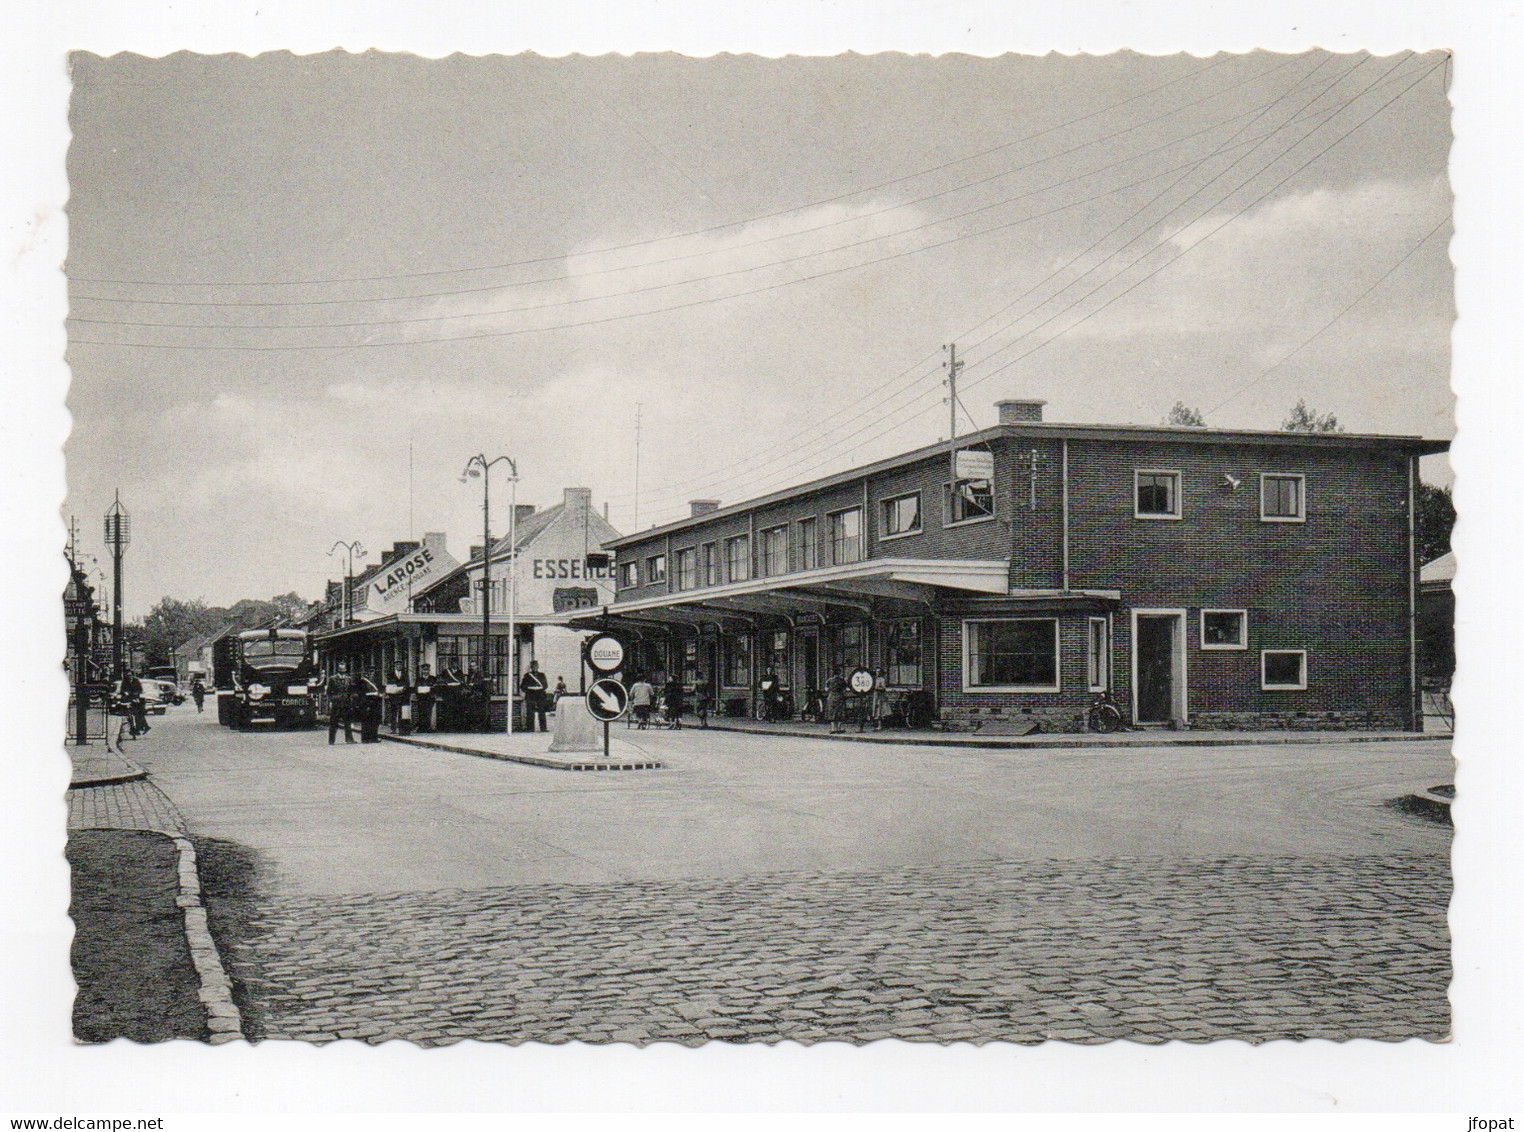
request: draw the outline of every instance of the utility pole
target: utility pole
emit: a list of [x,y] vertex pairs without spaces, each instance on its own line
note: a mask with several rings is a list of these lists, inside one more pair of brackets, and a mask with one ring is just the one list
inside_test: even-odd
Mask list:
[[113,633],[112,642],[113,664],[113,677],[120,678],[123,674],[122,607],[122,558],[124,550],[130,542],[130,515],[121,504],[118,490],[113,504],[106,513],[104,527],[105,541],[113,556]]
[[949,389],[948,401],[950,413],[949,442],[949,468],[948,521],[953,521],[958,480],[957,469],[957,413],[958,409],[957,390],[957,376],[964,363],[957,359],[955,342],[946,347],[950,358],[944,365],[948,372],[947,384]]
[[642,403],[637,403],[637,411],[635,421],[635,452],[634,475],[634,517],[631,530],[639,530],[639,498],[641,431]]

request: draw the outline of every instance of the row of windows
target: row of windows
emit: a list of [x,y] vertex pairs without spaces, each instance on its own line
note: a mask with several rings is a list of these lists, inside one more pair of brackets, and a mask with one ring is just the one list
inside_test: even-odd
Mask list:
[[[862,508],[855,507],[825,515],[824,528],[815,516],[758,531],[756,568],[758,577],[778,576],[793,571],[857,563],[866,557]],[[679,591],[750,580],[753,569],[751,535],[742,535],[674,552],[675,588]],[[993,518],[993,492],[991,480],[960,480],[951,488],[944,486],[948,524]],[[921,492],[912,492],[881,501],[881,538],[894,538],[922,531]],[[619,584],[623,588],[666,583],[668,575],[667,555],[657,554],[640,559],[620,563]]]
[[[1176,470],[1140,469],[1134,472],[1135,517],[1141,519],[1179,519],[1183,517],[1181,483],[1182,473]],[[1259,477],[1260,520],[1266,522],[1304,522],[1306,517],[1305,476],[1294,473],[1261,473]],[[1236,489],[1240,482],[1225,475],[1225,485]]]
[[[1054,618],[1023,618],[964,621],[964,690],[1043,692],[1060,692],[1060,660],[1059,621]],[[1305,649],[1267,649],[1261,651],[1261,691],[1290,691],[1307,689]],[[1245,611],[1202,610],[1203,648],[1247,648]],[[1090,618],[1087,636],[1087,682],[1091,692],[1106,691],[1110,685],[1110,626],[1106,618]],[[1236,618],[1235,644],[1207,643],[1206,627],[1210,618]]]

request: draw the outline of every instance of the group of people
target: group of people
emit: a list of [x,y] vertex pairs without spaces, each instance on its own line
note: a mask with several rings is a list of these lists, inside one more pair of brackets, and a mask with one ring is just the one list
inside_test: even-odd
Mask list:
[[[653,714],[658,705],[658,694],[654,685],[643,675],[639,675],[629,687],[629,701],[634,724],[639,729],[648,729],[653,719]],[[664,682],[660,695],[661,721],[664,726],[671,729],[680,729],[682,715],[686,709],[685,690],[681,682],[675,676]],[[701,711],[701,723],[706,713]]]
[[890,714],[887,678],[882,669],[874,670],[872,690],[864,696],[854,694],[849,685],[847,669],[835,671],[828,680],[825,691],[824,714],[831,734],[844,733],[851,717],[856,716],[859,731],[865,730],[868,723],[872,722],[874,730],[882,730]]
[[129,735],[135,739],[147,733],[152,729],[147,720],[147,705],[141,677],[129,668],[121,672],[112,691],[115,703],[114,710],[126,717]]
[[[462,731],[490,731],[491,681],[483,677],[475,666],[465,675],[448,668],[436,677],[428,665],[420,665],[415,681],[399,665],[384,677],[370,670],[352,674],[343,660],[322,685],[329,707],[329,743],[334,743],[341,728],[347,742],[354,742],[351,729],[358,723],[362,742],[379,741],[379,725],[384,721],[399,732]],[[525,705],[525,725],[528,730],[548,731],[547,715],[567,689],[563,678],[558,680],[553,694],[537,662],[531,661],[518,686]]]

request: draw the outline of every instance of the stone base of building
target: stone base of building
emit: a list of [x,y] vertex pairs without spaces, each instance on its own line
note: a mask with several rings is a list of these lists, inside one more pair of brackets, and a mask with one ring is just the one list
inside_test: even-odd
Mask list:
[[1348,730],[1371,731],[1400,731],[1406,729],[1406,721],[1397,716],[1367,711],[1265,712],[1223,712],[1201,711],[1193,714],[1190,725],[1193,730],[1266,731],[1333,731]]

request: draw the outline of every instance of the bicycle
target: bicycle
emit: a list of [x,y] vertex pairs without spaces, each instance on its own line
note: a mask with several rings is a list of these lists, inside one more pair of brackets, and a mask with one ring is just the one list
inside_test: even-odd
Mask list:
[[1096,733],[1109,734],[1118,730],[1123,723],[1121,711],[1114,703],[1109,692],[1098,693],[1086,714],[1087,729]]

